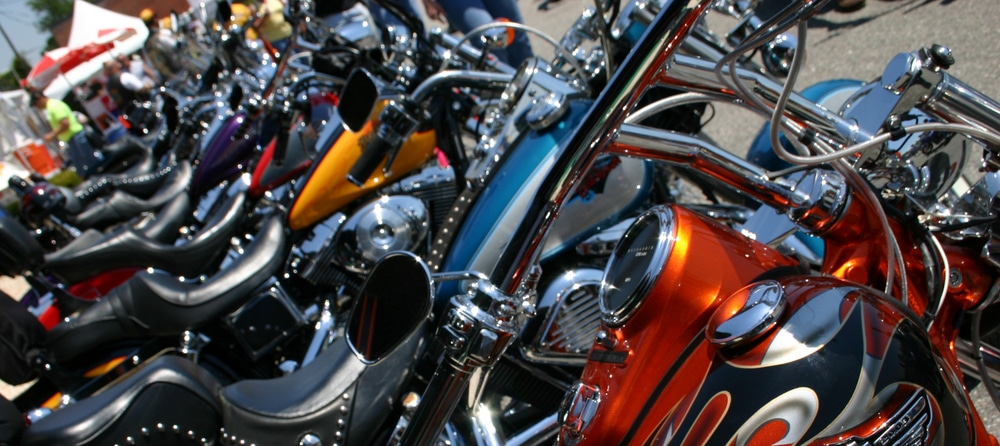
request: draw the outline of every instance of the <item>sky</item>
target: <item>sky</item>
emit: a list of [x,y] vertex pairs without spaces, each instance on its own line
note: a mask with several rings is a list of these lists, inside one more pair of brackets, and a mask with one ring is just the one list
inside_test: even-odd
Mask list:
[[0,73],[8,71],[13,60],[12,44],[22,56],[30,63],[34,63],[41,57],[41,53],[49,36],[49,32],[42,32],[35,28],[36,15],[27,5],[27,0],[0,0],[0,25],[6,33],[10,40],[10,45],[0,34]]

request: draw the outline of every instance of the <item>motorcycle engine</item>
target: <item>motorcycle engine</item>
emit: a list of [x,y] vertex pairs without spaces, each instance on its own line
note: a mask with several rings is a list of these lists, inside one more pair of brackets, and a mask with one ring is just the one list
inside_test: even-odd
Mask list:
[[309,237],[293,249],[290,259],[290,270],[314,285],[334,288],[347,284],[349,293],[361,283],[354,284],[350,273],[364,272],[385,253],[394,250],[408,250],[420,253],[420,243],[439,226],[457,195],[455,175],[453,169],[432,166],[380,190],[381,197],[366,203],[349,215],[339,212],[314,226]]

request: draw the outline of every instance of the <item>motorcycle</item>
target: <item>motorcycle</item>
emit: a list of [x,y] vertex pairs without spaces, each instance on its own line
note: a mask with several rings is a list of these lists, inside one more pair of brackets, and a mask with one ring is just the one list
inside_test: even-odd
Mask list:
[[[181,337],[189,340],[177,350],[194,352],[203,336],[217,341],[204,353],[190,353],[202,361],[226,357],[214,362],[217,373],[224,380],[277,374],[311,361],[317,351],[307,351],[327,334],[318,328],[312,337],[305,328],[335,312],[337,295],[302,281],[299,274],[280,274],[277,270],[257,271],[252,278],[239,274],[248,271],[245,258],[255,257],[251,264],[260,267],[284,263],[285,250],[265,241],[275,236],[235,240],[227,263],[209,277],[198,277],[186,281],[193,291],[171,290],[147,284],[151,280],[169,281],[160,270],[155,275],[141,274],[109,292],[99,301],[51,329],[44,347],[52,358],[32,359],[42,370],[68,368],[48,377],[69,401],[87,396],[97,383],[105,383],[122,372],[115,357],[97,373],[84,374],[88,379],[81,385],[78,370],[86,371],[119,348],[140,347],[131,357],[139,364],[167,349]],[[276,218],[268,215],[275,213],[265,201],[253,215],[239,215],[242,227],[275,227]],[[288,89],[299,94],[325,81],[324,76],[302,75]],[[306,145],[304,138],[290,137],[281,161],[290,161],[292,153]],[[18,401],[18,406],[24,408],[37,407],[38,396],[49,397],[42,389]],[[196,239],[226,240],[228,231],[203,230]],[[246,186],[236,181],[223,196],[243,196]],[[165,322],[165,308],[172,305],[191,307],[177,312],[177,317]],[[249,256],[262,242],[273,255],[263,262],[261,255]],[[189,252],[191,244],[162,250],[176,255]],[[113,254],[106,245],[89,251],[91,255],[106,256]],[[247,353],[245,357],[239,355],[215,353],[228,348]],[[202,257],[198,262],[186,262],[187,267],[211,264]],[[249,193],[253,194],[253,186],[275,181],[251,181]],[[169,271],[171,256],[161,258],[169,262],[157,265]],[[236,212],[218,212],[223,215],[241,214],[242,206],[235,206]],[[286,313],[286,321],[275,321],[278,311]],[[44,403],[45,407],[54,408],[61,404],[57,400]],[[222,218],[226,227],[231,229],[233,218]],[[118,329],[106,325],[110,320],[119,320]],[[199,294],[198,302],[187,302]],[[320,308],[334,302],[333,308]],[[111,311],[115,308],[128,308],[124,311]],[[267,328],[260,331],[262,322]]]
[[[14,401],[22,412],[47,411],[86,397],[117,378],[161,355],[187,355],[198,360],[202,367],[211,367],[218,379],[224,381],[256,376],[272,376],[275,367],[253,365],[266,353],[280,347],[271,342],[277,324],[285,324],[283,336],[293,335],[292,331],[305,325],[305,320],[280,321],[279,312],[285,302],[273,296],[279,291],[271,278],[280,270],[287,251],[286,235],[279,218],[273,216],[262,221],[251,242],[242,247],[238,256],[226,258],[214,273],[190,280],[153,270],[138,273],[100,299],[89,303],[47,330],[40,339],[33,338],[18,355],[39,380]],[[41,324],[37,320],[24,326],[5,324],[4,329],[30,333],[29,327]],[[271,318],[258,329],[261,311]],[[6,367],[15,368],[12,357],[5,359]],[[19,312],[28,313],[24,306],[15,305]],[[183,254],[186,250],[181,246],[174,252]],[[285,312],[292,319],[300,313]],[[220,234],[228,241],[228,234]]]
[[[359,191],[344,188],[344,193],[353,194],[345,198],[332,194],[336,200],[344,200],[341,206],[375,189],[376,185],[385,181],[390,165],[393,178],[413,168],[402,154],[421,153],[409,145],[415,142],[409,136],[413,129],[393,126],[407,123],[407,119],[399,119],[391,113],[407,114],[419,109],[435,91],[446,91],[456,86],[491,86],[506,89],[507,105],[516,109],[507,120],[493,122],[503,131],[477,150],[479,159],[473,174],[467,177],[474,183],[489,183],[485,190],[480,186],[471,191],[469,196],[475,198],[477,212],[472,212],[463,228],[490,228],[475,222],[496,221],[499,215],[486,203],[507,202],[516,203],[521,200],[514,198],[530,193],[531,189],[521,190],[518,186],[534,172],[524,167],[537,165],[552,155],[558,146],[555,142],[569,133],[586,112],[589,104],[588,94],[582,86],[584,82],[567,83],[542,67],[532,66],[523,69],[519,82],[514,79],[515,90],[505,84],[508,77],[489,73],[441,73],[430,78],[415,89],[411,98],[404,97],[395,108],[386,108],[379,121],[374,121],[361,131],[362,135],[351,138],[340,137],[330,152],[340,157],[345,156],[345,147],[358,144],[354,138],[363,138],[366,132],[374,137],[375,143],[370,143],[361,153],[361,158],[352,154],[354,160],[365,158],[365,153],[375,149],[376,156],[367,155],[378,162],[384,162],[381,170],[369,160],[365,162],[340,162],[334,171],[339,172],[340,182],[348,172],[356,182],[366,186]],[[625,213],[633,211],[645,200],[652,174],[646,163],[628,161],[614,157],[609,159],[589,177],[591,192],[581,193],[579,202],[569,209],[583,209],[575,212],[581,220],[562,232],[564,239],[549,250],[553,259],[583,237]],[[312,229],[314,240],[343,244],[358,239],[357,246],[346,245],[344,249],[325,248],[314,252],[305,251],[306,244],[297,255],[293,250],[292,272],[309,280],[314,277],[323,277],[316,273],[332,275],[328,256],[337,255],[332,264],[336,269],[338,264],[352,272],[367,272],[371,264],[387,250],[361,249],[364,232],[345,227],[349,231],[342,234],[319,233],[324,239],[316,236],[316,230],[330,230],[322,224]],[[331,372],[340,368],[345,360],[343,340],[335,341],[326,348],[336,353],[320,353],[315,360],[292,373],[287,380],[248,381],[231,385],[234,392],[242,392],[252,388],[280,387],[280,383],[296,382],[290,377],[304,375],[320,377],[341,376]],[[247,434],[246,429],[256,432],[251,438],[276,438],[280,436],[296,435],[297,429],[317,414],[310,412],[301,417],[289,415],[288,410],[301,411],[295,399],[283,399],[289,406],[271,413],[275,419],[285,419],[289,428],[281,433],[268,433],[258,430],[269,423],[258,419],[242,423],[231,423],[227,425],[241,436]],[[329,213],[313,202],[308,201],[300,208],[313,211],[302,220],[296,220],[296,207],[306,198],[313,200],[306,192],[312,184],[323,184],[314,180],[323,170],[321,161],[313,172],[302,181],[303,187],[297,190],[289,215],[289,225],[294,229],[305,228],[318,222],[316,214]],[[461,247],[461,240],[499,240],[503,238],[492,234],[485,236],[463,236],[456,240],[455,248],[441,248],[446,251],[456,253],[448,258],[452,265],[473,263],[472,256],[483,254]],[[576,103],[568,113],[546,110],[547,102],[540,106],[531,104],[530,98],[537,95],[544,97],[547,92],[554,98],[561,96]],[[408,240],[409,227],[396,225],[388,233],[402,241]],[[362,216],[375,212],[401,212],[383,204],[382,207],[361,207]],[[412,186],[394,189],[403,191],[416,189],[417,185],[427,190],[426,175],[415,176],[426,183],[416,183]],[[482,54],[465,47],[469,60],[480,61],[486,59]],[[559,392],[546,387],[545,392],[551,406],[553,397],[557,402]],[[354,385],[354,378],[338,378],[342,384],[331,383],[327,385]],[[252,398],[233,402],[235,406],[257,404]],[[365,91],[371,87],[355,88],[349,79],[349,87],[345,91]],[[350,283],[333,276],[338,282],[330,284],[342,288]],[[383,198],[379,202],[401,201],[401,197]],[[435,241],[436,247],[448,247],[448,241]],[[386,219],[381,223],[376,219],[375,224],[396,224],[392,219]],[[423,163],[432,152],[428,151],[417,160]],[[360,113],[358,122],[364,122],[368,113]],[[446,41],[448,37],[434,33],[434,38]],[[530,126],[522,125],[524,117],[530,117]],[[437,233],[448,234],[448,230],[442,226]],[[151,368],[182,366],[161,364]],[[345,217],[336,214],[334,220],[344,221]],[[363,85],[368,76],[356,78]],[[408,248],[424,249],[419,243]],[[358,164],[368,164],[363,168],[354,170]],[[399,182],[404,184],[411,181],[405,177]],[[505,181],[489,181],[494,176]],[[299,228],[293,226],[300,221],[304,221]],[[440,184],[450,186],[454,180]],[[503,212],[505,216],[515,215],[511,212]],[[259,415],[260,410],[248,410]],[[356,219],[347,218],[347,224]],[[600,212],[587,212],[595,208]],[[360,373],[360,369],[347,367]],[[347,371],[345,377],[355,372]],[[348,96],[344,101],[352,103]],[[408,143],[396,146],[404,140]],[[627,204],[623,207],[618,206],[622,202]],[[390,245],[391,250],[399,245]],[[475,197],[481,190],[483,195]],[[347,293],[340,290],[340,296]],[[521,204],[513,204],[515,209]],[[386,153],[391,154],[383,160]],[[114,398],[111,393],[104,394]],[[459,217],[456,222],[464,221]],[[578,206],[585,203],[589,206]]]
[[[5,249],[0,250],[0,273],[13,277],[23,276],[31,286],[28,292],[18,300],[38,317],[44,326],[50,328],[91,301],[99,299],[140,270],[150,268],[185,277],[195,277],[209,272],[236,231],[246,200],[239,194],[198,233],[184,238],[178,243],[174,241],[190,212],[190,203],[183,194],[181,199],[174,200],[152,219],[135,226],[125,225],[105,234],[95,230],[89,230],[60,250],[46,254],[21,225],[7,217],[0,217],[0,238]],[[170,240],[165,243],[156,237]],[[160,233],[172,234],[169,238]],[[192,257],[201,261],[191,262]]]
[[[934,153],[915,151],[898,154],[882,146],[889,138],[924,131],[963,133],[987,145],[986,162],[998,145],[996,103],[944,72],[948,52],[938,46],[895,57],[881,78],[851,100],[842,117],[793,94],[787,107],[777,83],[752,72],[722,65],[720,78],[712,75],[715,66],[672,51],[712,2],[677,4],[667,5],[555,162],[532,206],[527,206],[490,274],[458,274],[475,285],[453,297],[434,335],[445,353],[438,369],[419,396],[419,405],[400,422],[399,443],[422,444],[455,439],[484,443],[535,441],[558,430],[561,445],[610,442],[675,443],[845,444],[871,442],[918,444],[976,444],[994,442],[969,400],[962,378],[973,374],[993,386],[992,358],[959,338],[962,321],[978,327],[984,309],[996,301],[996,267],[989,257],[993,171],[958,195],[948,195],[959,176],[955,172],[975,149],[954,153],[940,145],[927,145]],[[717,180],[782,211],[798,225],[824,238],[827,248],[818,268],[680,205],[653,207],[634,221],[615,248],[600,281],[600,323],[578,382],[566,395],[559,411],[528,436],[502,437],[497,426],[508,413],[484,398],[503,353],[515,345],[525,319],[535,310],[535,275],[546,232],[601,151],[693,166]],[[773,110],[773,121],[818,155],[783,154],[786,158],[808,166],[779,178],[701,139],[635,124],[650,109],[610,115],[606,110],[630,110],[645,89],[657,82],[700,92],[678,101],[741,98],[764,112]],[[362,294],[346,330],[351,346],[364,360],[375,364],[416,332],[432,304],[409,301],[411,293],[401,289]],[[936,121],[911,127],[895,126],[888,115],[919,108]],[[823,2],[794,3],[778,21],[808,18]],[[735,81],[754,81],[765,101],[749,102],[750,90],[730,85],[728,71]],[[413,315],[411,325],[397,320],[400,314]],[[372,311],[389,305],[398,311]]]
[[[172,376],[182,376],[185,397],[194,396],[190,401],[200,401],[200,408],[218,414],[221,409],[228,421],[227,430],[222,435],[231,441],[264,439],[297,438],[301,441],[315,441],[319,439],[341,439],[347,432],[338,428],[350,429],[355,432],[355,420],[367,424],[376,411],[352,412],[350,407],[368,407],[372,401],[387,401],[386,395],[372,397],[356,398],[355,391],[368,388],[364,386],[354,386],[358,379],[370,370],[362,364],[366,361],[397,369],[401,377],[410,376],[405,365],[386,366],[398,359],[403,364],[411,364],[405,359],[413,357],[413,349],[407,348],[396,350],[395,345],[405,343],[404,337],[413,343],[416,338],[409,336],[415,327],[420,327],[432,307],[430,290],[418,296],[413,295],[395,311],[371,313],[371,317],[362,316],[364,307],[370,309],[387,305],[396,306],[394,296],[400,293],[392,284],[401,280],[387,280],[387,277],[398,278],[405,277],[408,285],[423,283],[420,277],[428,278],[430,272],[424,267],[417,268],[415,273],[400,275],[401,270],[380,265],[399,262],[391,259],[406,259],[402,263],[422,264],[409,255],[389,255],[371,269],[368,281],[362,287],[361,300],[353,306],[354,310],[346,327],[350,337],[378,334],[377,338],[367,338],[357,342],[352,340],[355,350],[367,352],[360,364],[357,360],[349,357],[344,359],[343,346],[334,341],[339,347],[326,350],[314,361],[286,377],[274,380],[241,382],[227,387],[221,392],[225,395],[216,399],[211,398],[218,386],[183,361],[165,360],[115,387],[101,394],[92,407],[106,406],[125,407],[129,409],[126,418],[96,417],[84,437],[100,431],[100,437],[91,437],[111,440],[127,434],[126,430],[138,425],[138,419],[132,417],[143,417],[135,408],[139,407],[140,395],[146,394],[144,390],[159,387],[162,379]],[[551,102],[534,102],[531,97],[556,97],[557,93],[567,90],[554,91],[560,83],[551,81],[546,71],[533,69],[529,67],[515,79],[533,80],[525,83],[511,82],[524,90],[512,90],[508,96],[519,118],[511,121],[522,125],[528,122],[532,123],[531,130],[512,134],[517,138],[531,138],[553,140],[549,132],[560,131],[572,136],[578,122],[564,120],[566,114],[554,114],[550,111]],[[490,350],[495,337],[490,337],[492,326],[484,326],[482,331],[473,330],[477,317],[492,317],[485,312],[459,313],[452,311],[441,313],[448,326],[460,331],[457,342],[449,345],[460,348],[469,344],[462,343],[461,334],[470,332],[484,336],[483,342],[476,345],[484,349],[475,351],[472,358],[463,358],[475,362],[499,358],[502,349]],[[462,225],[462,230],[479,226],[473,222],[490,221],[493,226],[502,227],[507,222],[514,221],[525,212],[534,212],[537,202],[532,196],[545,195],[537,191],[545,184],[537,183],[523,191],[515,192],[527,198],[511,201],[521,203],[502,213],[500,218],[490,217],[483,210],[489,206],[490,200],[480,198],[475,200],[474,208],[479,212],[469,214],[471,219]],[[218,434],[212,432],[204,433],[206,425],[218,424],[218,416],[197,416],[190,412],[183,412],[176,417],[177,429],[164,427],[172,435],[179,435],[194,439],[213,438]],[[504,313],[491,321],[499,323],[513,322],[509,316],[517,316],[520,311],[531,311],[531,306],[524,306],[495,292],[497,288],[483,284],[474,291],[476,295],[468,300],[484,303],[492,298],[503,299],[494,306],[495,311]],[[44,419],[33,426],[35,438],[56,438],[60,435],[67,435],[66,428],[79,423],[83,411],[63,411],[49,422]],[[420,406],[438,407],[442,410],[449,410],[455,406],[447,404],[435,406],[443,400],[427,401],[439,396],[435,391],[460,390],[464,376],[458,371],[452,377],[458,386],[445,389],[436,386],[442,379],[437,376],[433,378]],[[522,170],[525,164],[512,162],[507,158],[490,156],[486,158],[507,160],[503,163],[488,165],[489,178],[506,178],[507,173],[518,170],[513,166],[520,166]],[[625,162],[605,159],[608,163],[603,170],[603,174],[581,176],[579,181],[589,184],[593,193],[596,185],[607,180],[608,174]],[[343,422],[317,429],[312,420],[331,412],[340,412]],[[309,377],[308,381],[317,385],[309,387],[316,392],[307,395],[290,393],[295,382],[301,383],[302,377]],[[411,426],[429,426],[449,418],[445,413],[442,418],[421,419],[418,412],[412,417],[407,417]],[[782,266],[790,264],[776,252],[759,258],[767,263],[760,270],[769,265]],[[543,160],[557,160],[566,144],[555,144],[555,149],[544,153]],[[402,315],[413,316],[412,323],[402,323],[397,319],[390,323],[376,319],[384,315],[395,317]],[[506,240],[501,234],[506,235],[511,233],[493,229],[488,238],[490,242]],[[275,399],[260,398],[272,388],[286,398]],[[359,438],[371,439],[371,429],[350,437],[352,442]],[[591,115],[589,107],[582,107],[583,112],[578,111],[572,115],[585,119]],[[370,299],[374,296],[380,296],[392,300],[377,306]],[[535,283],[530,283],[523,288],[527,296],[533,294]],[[406,387],[401,380],[393,382],[393,389],[388,392]],[[354,178],[363,181],[372,173],[363,171]],[[509,246],[499,246],[499,252],[512,256]],[[160,435],[150,429],[140,432],[145,436]],[[486,278],[480,275],[457,274],[464,278]],[[550,425],[547,432],[551,435],[554,415],[546,422]],[[504,333],[506,341],[515,337],[518,333]],[[471,256],[465,255],[465,261],[454,260],[455,264],[468,263]],[[390,144],[389,150],[376,152],[382,155],[394,152]],[[197,423],[198,429],[185,430],[193,423]],[[537,270],[527,271],[537,280]],[[383,267],[393,272],[389,274],[381,273]],[[341,397],[350,403],[336,403]],[[260,405],[265,400],[275,402],[271,404]],[[518,185],[513,181],[503,181],[509,185]],[[417,285],[415,289],[424,290],[424,285]],[[392,405],[393,410],[400,411],[401,407]],[[477,364],[469,365],[468,371],[474,369]],[[600,246],[602,242],[593,242],[592,246]],[[543,169],[535,178],[549,170]],[[379,138],[392,134],[384,132]],[[530,116],[529,122],[520,119]],[[336,367],[330,367],[331,363],[340,364]],[[490,185],[503,183],[490,181]],[[448,255],[448,259],[461,257]],[[583,197],[592,197],[588,192]],[[340,389],[349,389],[342,394]],[[543,432],[546,425],[540,424]],[[539,147],[529,143],[528,147]],[[550,165],[551,161],[545,161],[545,165]],[[444,280],[448,276],[437,276]],[[464,241],[468,236],[458,238]],[[411,303],[419,308],[411,308]],[[459,362],[449,362],[455,366]],[[122,418],[128,421],[121,423]],[[515,237],[515,241],[523,238]],[[369,330],[375,327],[379,330]]]

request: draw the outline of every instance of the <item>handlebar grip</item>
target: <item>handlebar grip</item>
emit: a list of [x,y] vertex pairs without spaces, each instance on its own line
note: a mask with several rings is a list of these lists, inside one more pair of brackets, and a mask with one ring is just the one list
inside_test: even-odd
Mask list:
[[968,124],[996,132],[1000,130],[1000,103],[949,74],[945,73],[940,86],[936,89],[929,99],[925,109],[946,121],[957,123]]
[[372,139],[362,152],[360,156],[351,168],[347,175],[348,180],[359,187],[363,186],[365,182],[369,179],[382,160],[392,149],[393,145],[375,131],[372,135]]

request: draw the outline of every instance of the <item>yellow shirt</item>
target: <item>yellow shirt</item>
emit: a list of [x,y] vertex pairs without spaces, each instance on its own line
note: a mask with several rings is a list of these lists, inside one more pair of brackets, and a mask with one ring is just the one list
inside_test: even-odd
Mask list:
[[61,100],[49,98],[47,102],[46,107],[46,114],[51,127],[55,129],[59,128],[59,123],[64,119],[68,119],[70,124],[68,129],[56,135],[60,141],[67,142],[75,135],[83,129],[82,125],[76,118],[69,106]]
[[[247,5],[240,3],[232,3],[231,8],[233,22],[240,26],[247,27],[252,15],[252,9]],[[246,38],[252,40],[257,38],[257,32],[251,28],[247,28],[246,34]]]
[[263,38],[269,42],[279,41],[288,38],[292,32],[291,24],[285,21],[284,15],[284,3],[280,0],[265,0],[262,6],[262,11],[266,11],[267,16],[259,28],[260,33]]

